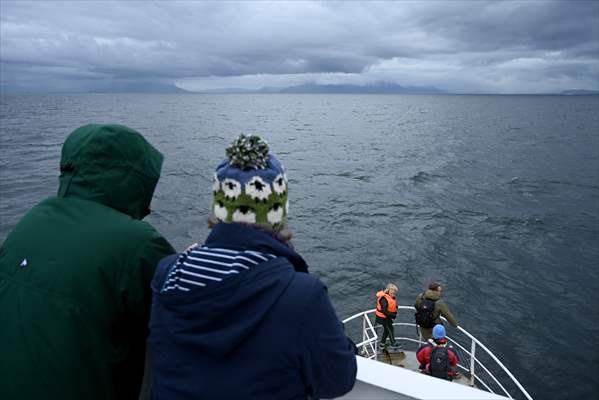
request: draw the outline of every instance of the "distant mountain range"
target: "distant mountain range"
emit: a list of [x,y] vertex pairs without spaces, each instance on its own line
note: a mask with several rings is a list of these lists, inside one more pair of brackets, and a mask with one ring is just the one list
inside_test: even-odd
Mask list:
[[171,83],[171,84],[152,82],[113,82],[96,87],[88,91],[90,93],[192,93],[180,88]]
[[[455,94],[432,86],[403,86],[392,83],[383,82],[374,84],[366,85],[336,84],[327,84],[323,85],[319,84],[311,83],[287,87],[265,87],[258,89],[226,88],[219,89],[203,90],[194,93],[216,94],[271,93],[307,94],[311,93],[316,94]],[[565,90],[559,93],[529,93],[533,95],[599,95],[599,91],[593,90],[574,89],[570,90]],[[494,93],[484,93],[492,95]],[[466,93],[469,94],[478,94],[476,93]]]
[[[86,93],[158,93],[166,94],[170,93],[233,94],[274,94],[278,93],[287,94],[457,94],[431,86],[403,86],[394,83],[382,82],[366,85],[340,84],[322,84],[310,83],[286,87],[264,87],[257,89],[231,88],[223,88],[191,91],[180,88],[172,83],[167,83],[147,81],[110,81],[91,85],[85,89],[71,92],[33,91],[25,91],[16,87],[0,85],[0,92],[5,93]],[[569,96],[584,95],[599,95],[599,90],[572,89],[554,93],[532,93],[528,95],[565,95]],[[476,95],[481,93],[460,93]],[[483,93],[490,95],[494,93]]]
[[344,84],[336,85],[331,84],[325,85],[311,84],[307,84],[280,89],[280,93],[342,93],[387,94],[433,94],[446,93],[444,91],[434,87],[405,87],[397,84],[389,83],[379,83],[364,86]]
[[328,84],[324,85],[312,83],[309,83],[300,85],[280,88],[270,87],[264,87],[256,90],[231,88],[198,91],[198,93],[290,93],[294,94],[311,93],[350,94],[442,94],[447,92],[434,87],[403,86],[392,83],[381,83],[366,85],[334,84]]
[[584,90],[576,89],[574,90],[566,90],[561,92],[560,94],[565,95],[598,95],[599,91],[597,90]]

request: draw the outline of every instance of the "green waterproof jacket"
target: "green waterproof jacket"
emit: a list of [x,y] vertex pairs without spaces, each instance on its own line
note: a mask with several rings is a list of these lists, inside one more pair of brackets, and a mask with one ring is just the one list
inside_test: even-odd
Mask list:
[[60,184],[57,196],[46,199],[31,209],[8,236],[0,249],[0,400],[21,399],[137,399],[143,373],[144,355],[151,298],[150,283],[158,260],[175,252],[168,242],[150,225],[140,220],[149,213],[149,204],[159,177],[163,156],[138,133],[124,126],[112,125],[87,125],[76,130],[67,138],[62,150]]
[[440,318],[441,315],[446,318],[449,324],[456,328],[459,325],[457,320],[449,310],[449,309],[444,301],[440,299],[440,294],[436,291],[428,289],[423,293],[421,293],[416,297],[415,308],[420,310],[420,306],[423,300],[423,297],[435,301],[435,306],[433,312],[433,317],[435,320],[435,324],[439,324],[443,322]]

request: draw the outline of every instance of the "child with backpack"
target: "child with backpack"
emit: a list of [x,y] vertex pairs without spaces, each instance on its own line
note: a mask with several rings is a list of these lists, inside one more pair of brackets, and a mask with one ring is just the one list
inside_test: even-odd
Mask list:
[[454,349],[449,346],[446,337],[445,327],[440,324],[436,324],[432,331],[433,338],[424,345],[419,348],[416,355],[417,359],[420,364],[419,368],[421,372],[442,379],[448,380],[459,379],[459,374],[452,369],[458,364],[459,359]]

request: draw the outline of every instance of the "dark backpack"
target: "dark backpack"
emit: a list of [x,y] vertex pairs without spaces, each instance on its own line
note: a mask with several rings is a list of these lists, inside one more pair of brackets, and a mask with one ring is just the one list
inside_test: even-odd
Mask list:
[[415,314],[415,318],[416,324],[423,328],[432,328],[435,324],[433,316],[434,309],[435,305],[435,301],[425,298],[423,294],[421,303]]
[[430,375],[442,379],[449,380],[449,373],[451,369],[447,348],[442,346],[434,346],[431,352],[430,357],[429,371]]

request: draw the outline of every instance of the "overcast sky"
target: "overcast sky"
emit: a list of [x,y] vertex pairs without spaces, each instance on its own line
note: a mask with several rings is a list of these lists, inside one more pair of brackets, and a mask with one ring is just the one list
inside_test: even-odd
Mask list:
[[33,2],[0,0],[0,77],[3,90],[44,91],[85,91],[108,85],[155,82],[176,85],[189,91],[229,87],[258,88],[265,86],[287,86],[310,82],[363,84],[385,81],[407,86],[432,86],[452,92],[519,93],[557,92],[568,89],[599,89],[599,1],[409,2],[165,2],[111,1]]

